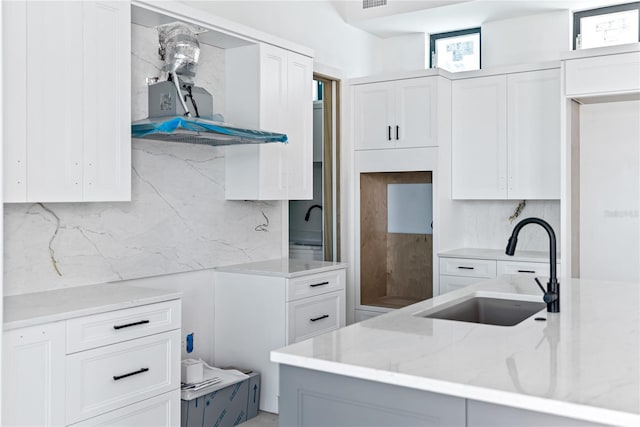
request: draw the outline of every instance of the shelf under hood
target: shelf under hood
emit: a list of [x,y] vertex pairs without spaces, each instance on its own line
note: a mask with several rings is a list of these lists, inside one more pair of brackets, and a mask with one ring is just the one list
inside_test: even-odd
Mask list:
[[132,137],[146,139],[174,142],[220,146],[269,143],[276,142],[286,143],[288,137],[284,134],[243,128],[223,122],[208,120],[200,118],[174,117],[161,118],[140,120],[132,123]]

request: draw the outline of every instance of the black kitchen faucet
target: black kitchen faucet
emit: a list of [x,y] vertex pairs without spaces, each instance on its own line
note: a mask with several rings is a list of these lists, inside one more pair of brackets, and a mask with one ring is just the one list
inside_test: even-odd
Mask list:
[[517,237],[521,229],[526,225],[530,223],[534,223],[543,227],[546,231],[549,237],[550,245],[550,275],[546,291],[537,278],[534,279],[544,294],[543,300],[547,305],[547,312],[556,313],[560,312],[560,300],[559,285],[556,274],[556,238],[553,228],[545,221],[539,218],[532,217],[521,220],[514,228],[511,237],[509,238],[505,253],[510,256],[514,255],[517,242]]

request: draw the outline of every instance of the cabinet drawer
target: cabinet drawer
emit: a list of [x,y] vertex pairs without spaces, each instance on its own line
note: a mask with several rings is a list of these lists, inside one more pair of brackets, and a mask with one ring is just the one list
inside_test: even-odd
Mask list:
[[440,258],[440,274],[468,277],[489,278],[496,278],[496,260],[490,260],[467,259],[459,258]]
[[71,427],[107,426],[118,427],[168,427],[180,425],[180,390],[176,390],[107,413],[73,425]]
[[489,279],[487,278],[465,277],[457,276],[440,275],[440,295],[466,287],[484,281]]
[[176,330],[151,336],[73,354],[67,356],[66,420],[67,424],[78,422],[163,393],[178,389],[180,384],[180,330]]
[[300,277],[287,280],[287,301],[291,301],[299,299],[327,293],[345,289],[345,273],[344,269],[337,270]]
[[640,90],[640,52],[628,53],[570,60],[566,61],[566,71],[565,76],[566,96],[636,91]]
[[345,307],[345,291],[339,291],[331,293],[287,303],[287,317],[288,331],[287,344],[295,343],[323,333],[338,329],[340,327],[345,325],[344,315]]
[[153,304],[72,319],[67,321],[67,354],[72,353],[141,337],[180,328],[181,320],[181,304],[179,299],[160,303]]
[[[550,272],[549,263],[526,262],[510,261],[498,261],[497,266],[497,275],[510,274],[520,274],[534,276],[543,276],[548,277]],[[558,272],[559,270],[559,266],[557,266]]]

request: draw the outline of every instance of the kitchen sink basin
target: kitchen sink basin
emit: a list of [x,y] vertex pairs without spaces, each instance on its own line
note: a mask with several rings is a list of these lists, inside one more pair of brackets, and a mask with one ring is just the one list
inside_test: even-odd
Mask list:
[[476,296],[441,308],[436,307],[428,312],[419,313],[418,316],[429,318],[450,320],[494,325],[505,326],[513,326],[528,318],[546,308],[546,304],[541,302],[480,296]]

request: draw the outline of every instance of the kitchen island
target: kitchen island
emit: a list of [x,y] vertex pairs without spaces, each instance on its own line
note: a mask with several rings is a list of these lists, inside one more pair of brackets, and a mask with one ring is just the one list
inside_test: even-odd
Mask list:
[[280,364],[280,425],[377,425],[544,426],[640,425],[640,285],[575,279],[561,280],[561,313],[547,313],[544,309],[514,326],[498,326],[423,317],[424,313],[472,296],[506,297],[531,301],[541,299],[541,292],[531,278],[507,275],[434,298],[271,352],[271,360]]

